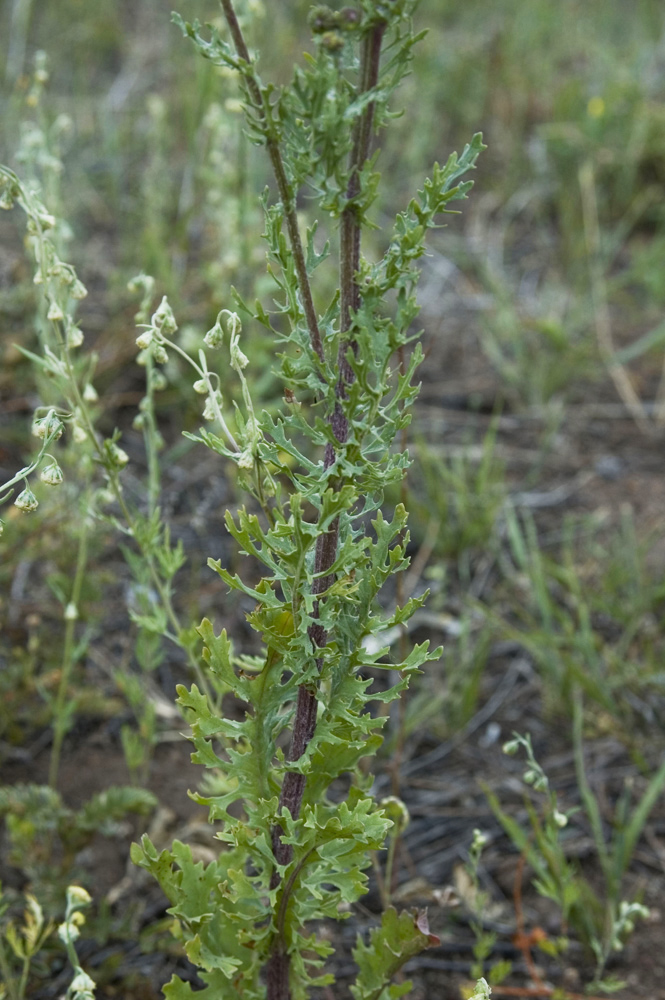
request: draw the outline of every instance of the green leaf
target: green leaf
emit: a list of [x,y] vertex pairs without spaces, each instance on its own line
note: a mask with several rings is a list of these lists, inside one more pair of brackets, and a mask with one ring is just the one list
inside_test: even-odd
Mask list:
[[439,939],[430,932],[425,912],[402,912],[399,916],[393,907],[389,907],[382,916],[381,926],[371,931],[369,944],[365,945],[359,935],[353,955],[359,967],[359,973],[355,984],[350,987],[354,1000],[386,1000],[394,1000],[407,994],[413,986],[410,982],[391,987],[387,986],[393,976],[408,960],[427,948],[439,944]]

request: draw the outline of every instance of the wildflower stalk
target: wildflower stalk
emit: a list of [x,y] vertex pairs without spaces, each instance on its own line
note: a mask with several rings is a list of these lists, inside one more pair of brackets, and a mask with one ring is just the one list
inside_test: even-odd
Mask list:
[[70,717],[66,703],[72,669],[74,664],[75,628],[79,615],[79,607],[87,560],[88,526],[85,512],[81,519],[76,566],[70,599],[64,610],[65,630],[60,677],[53,714],[54,714],[53,744],[50,758],[48,783],[52,789],[57,787],[60,759],[63,740],[69,727]]
[[266,148],[270,158],[284,213],[298,278],[298,283],[312,346],[320,361],[324,362],[324,352],[298,224],[293,187],[288,180],[269,102],[254,73],[252,60],[233,5],[232,0],[220,0],[221,4],[239,60],[237,67],[244,76],[252,103],[262,125]]

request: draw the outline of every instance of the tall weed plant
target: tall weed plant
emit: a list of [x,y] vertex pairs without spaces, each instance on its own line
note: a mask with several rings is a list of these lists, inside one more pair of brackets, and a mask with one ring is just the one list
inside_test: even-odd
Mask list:
[[[407,621],[425,600],[424,595],[386,613],[377,604],[382,585],[408,565],[406,509],[383,510],[384,492],[404,476],[409,461],[401,436],[418,390],[413,381],[422,353],[415,328],[417,268],[427,234],[470,188],[466,175],[483,147],[480,135],[433,173],[396,219],[376,261],[360,252],[379,184],[373,138],[391,119],[390,100],[410,65],[419,35],[412,29],[413,0],[367,0],[339,11],[316,6],[309,17],[315,46],[282,89],[264,82],[247,41],[248,19],[230,0],[222,0],[223,22],[206,28],[173,18],[203,57],[239,80],[247,137],[268,155],[275,187],[262,193],[265,246],[274,295],[269,307],[230,288],[216,322],[192,352],[165,297],[154,309],[154,281],[142,274],[134,284],[142,298],[137,343],[147,382],[137,425],[143,431],[148,457],[147,505],[134,507],[122,484],[129,458],[118,433],[100,433],[93,358],[85,353],[75,307],[86,291],[62,250],[63,225],[50,207],[47,186],[0,167],[1,207],[24,209],[40,298],[39,351],[26,351],[43,377],[44,399],[32,426],[41,443],[31,461],[1,489],[26,514],[37,509],[42,490],[70,477],[83,483],[87,517],[105,516],[123,533],[129,566],[146,600],[132,615],[144,633],[171,638],[187,656],[196,684],[178,689],[178,701],[191,729],[195,762],[211,769],[205,792],[194,795],[218,826],[219,856],[204,865],[183,842],[159,852],[146,835],[132,850],[133,861],[156,876],[170,902],[177,934],[212,998],[303,998],[334,979],[323,967],[332,950],[328,937],[313,929],[322,918],[343,919],[367,887],[366,870],[391,831],[396,803],[375,801],[363,759],[377,752],[386,715],[376,708],[399,697],[414,673],[440,653],[418,644],[398,664],[387,662],[387,649],[369,639]],[[174,545],[160,511],[160,442],[154,398],[166,382],[162,368],[171,359],[191,370],[207,426],[190,437],[233,466],[246,504],[225,515],[226,527],[247,559],[242,576],[209,559],[223,583],[252,602],[247,622],[262,637],[261,655],[237,653],[229,636],[204,619],[197,629],[179,619],[173,581],[186,556],[181,545]],[[351,992],[356,1000],[402,997],[411,985],[390,981],[408,959],[434,942],[424,914],[387,910],[367,942],[359,937],[354,954],[359,971]],[[251,350],[244,328],[264,327],[275,342],[274,365],[283,389],[282,405],[268,412],[250,390]],[[66,691],[55,703],[53,785],[67,719]],[[305,194],[314,200],[332,240],[319,238],[317,220],[305,224],[300,205]],[[163,991],[168,998],[190,997],[192,988],[175,976]],[[65,622],[76,622],[79,607],[75,593],[63,612]],[[222,700],[231,694],[243,707],[239,714],[222,710]],[[482,980],[476,996],[489,995]],[[155,130],[162,110],[153,107]]]

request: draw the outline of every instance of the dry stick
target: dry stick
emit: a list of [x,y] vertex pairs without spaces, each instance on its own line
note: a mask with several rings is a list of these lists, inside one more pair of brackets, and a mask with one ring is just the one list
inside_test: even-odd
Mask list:
[[[347,204],[342,214],[340,240],[340,280],[341,302],[340,343],[337,362],[339,375],[336,391],[338,400],[346,397],[346,388],[354,379],[353,371],[346,356],[349,348],[355,350],[353,339],[347,335],[352,326],[352,312],[360,307],[360,295],[356,280],[360,264],[360,224],[358,208],[354,201],[360,192],[360,170],[368,157],[375,104],[371,102],[357,121],[350,161],[351,172],[347,192]],[[248,90],[256,111],[265,124],[266,143],[282,203],[304,311],[312,346],[320,361],[324,363],[324,351],[313,302],[297,220],[295,202],[286,174],[277,138],[270,131],[268,109],[251,69],[251,59],[231,0],[220,0],[237,53],[248,67],[244,73]],[[316,692],[303,684],[299,689],[288,760],[296,761],[303,755],[314,733],[317,707]],[[313,594],[322,594],[334,583],[334,575],[328,572],[336,559],[340,520],[336,518],[327,531],[318,536],[315,553]],[[268,1000],[288,1000],[290,959],[284,950],[284,941],[279,937],[267,966]],[[363,93],[377,85],[381,45],[385,27],[380,23],[365,38],[361,66],[359,91]],[[288,771],[284,778],[278,810],[288,809],[294,819],[298,817],[305,786],[305,775]],[[329,419],[336,440],[343,446],[348,438],[348,421],[338,401]],[[282,844],[282,828],[277,824],[272,831],[273,851],[278,865],[287,865],[292,857],[292,846]],[[323,625],[315,624],[308,630],[314,646],[322,649],[328,640]],[[324,472],[332,467],[336,457],[333,445],[327,444],[324,457]],[[273,874],[273,887],[279,883],[279,874]],[[318,599],[314,607],[314,617],[318,616]],[[316,658],[319,669],[323,660]]]

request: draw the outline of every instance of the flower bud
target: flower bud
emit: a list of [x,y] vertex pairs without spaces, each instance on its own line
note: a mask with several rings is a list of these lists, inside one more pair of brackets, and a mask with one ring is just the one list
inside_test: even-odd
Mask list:
[[79,347],[83,342],[84,336],[80,328],[74,325],[69,327],[67,331],[67,336],[66,338],[68,347],[73,349]]
[[136,339],[136,344],[141,350],[145,350],[149,347],[152,342],[153,338],[153,334],[152,329],[145,329]]
[[49,308],[47,315],[47,319],[51,321],[60,321],[64,319],[64,314],[60,306],[56,300],[51,300]]
[[216,418],[217,412],[215,405],[215,400],[220,407],[222,404],[222,397],[220,392],[217,389],[213,395],[209,395],[206,402],[203,413],[203,419],[208,420],[212,420]]
[[63,616],[66,621],[74,621],[78,620],[79,614],[77,606],[74,602],[69,602],[65,608]]
[[44,417],[34,420],[32,426],[32,434],[38,438],[44,440],[48,437],[54,440],[58,440],[62,435],[64,426],[52,411]]
[[160,305],[152,317],[151,321],[153,326],[166,335],[174,333],[177,329],[175,318],[166,296],[164,296]]
[[53,486],[60,485],[63,481],[63,473],[61,467],[54,461],[43,469],[40,474],[41,481],[48,485]]
[[152,387],[154,391],[163,391],[167,387],[168,383],[166,376],[160,371],[154,371],[152,379]]
[[155,362],[159,364],[165,364],[168,360],[168,354],[165,348],[162,344],[153,344],[153,358]]
[[129,463],[129,457],[125,451],[114,442],[107,440],[105,443],[106,451],[111,462],[117,469],[122,469]]
[[35,496],[28,485],[26,485],[25,489],[21,492],[15,501],[14,504],[18,509],[26,513],[32,512],[37,509],[39,504]]
[[205,334],[204,341],[209,348],[217,348],[223,343],[224,332],[218,318],[218,319],[213,327]]
[[410,815],[407,807],[403,801],[396,796],[391,795],[381,800],[380,805],[388,819],[392,821],[394,825],[394,833],[399,834],[407,827],[410,821]]
[[194,390],[197,394],[204,395],[208,395],[208,385],[207,381],[203,379],[198,379],[193,385]]
[[84,389],[83,393],[83,397],[84,401],[89,402],[94,402],[98,400],[98,394],[94,387],[91,383],[87,383]]

